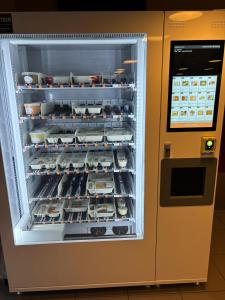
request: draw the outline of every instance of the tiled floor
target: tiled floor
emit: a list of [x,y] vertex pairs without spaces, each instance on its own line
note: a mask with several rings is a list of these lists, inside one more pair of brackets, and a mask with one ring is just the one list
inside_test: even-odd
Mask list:
[[208,279],[207,284],[199,286],[185,284],[187,285],[181,285],[163,286],[159,288],[155,287],[135,287],[123,288],[105,289],[83,290],[77,291],[55,292],[25,293],[21,295],[9,294],[6,286],[0,281],[0,300],[78,300],[225,300],[225,211],[216,211],[214,218],[213,232],[211,252]]

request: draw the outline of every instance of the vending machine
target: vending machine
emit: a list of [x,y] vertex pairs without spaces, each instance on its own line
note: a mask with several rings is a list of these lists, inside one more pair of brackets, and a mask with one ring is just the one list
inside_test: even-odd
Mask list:
[[4,169],[1,170],[1,233],[10,291],[14,292],[44,290],[69,289],[130,285],[155,284],[155,260],[159,139],[160,105],[163,29],[163,12],[107,12],[101,13],[12,13],[14,34],[0,36],[1,61],[0,68],[0,95],[1,99],[0,118],[1,144]]
[[223,61],[224,57],[225,21],[225,12],[166,12],[165,17],[163,60],[162,98],[161,113],[160,146],[159,168],[160,172],[159,187],[156,262],[156,280],[157,284],[192,282],[206,282],[208,267],[214,204],[214,198],[223,118],[225,93],[224,86],[224,70]]

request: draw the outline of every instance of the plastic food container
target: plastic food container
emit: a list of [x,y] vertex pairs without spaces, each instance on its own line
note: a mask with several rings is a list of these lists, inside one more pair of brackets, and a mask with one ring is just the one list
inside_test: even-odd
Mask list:
[[62,143],[72,143],[74,141],[75,135],[73,134],[50,134],[47,139],[48,143],[58,143],[58,142],[60,139]]
[[86,112],[86,106],[81,104],[79,105],[73,103],[72,106],[72,113],[76,112],[74,113],[78,114],[85,114]]
[[42,127],[38,129],[36,129],[32,131],[29,133],[31,138],[31,142],[35,144],[42,143],[44,143],[48,136],[53,132],[55,127],[53,126],[51,127]]
[[110,203],[104,203],[102,204],[93,204],[89,205],[88,209],[88,213],[91,218],[97,218],[102,217],[106,218],[109,217],[113,217],[115,214],[115,208],[114,204]]
[[118,149],[117,152],[117,159],[119,167],[124,168],[127,166],[127,158],[124,150],[120,149]]
[[128,210],[125,199],[121,198],[119,199],[117,199],[118,211],[121,216],[123,216],[127,215]]
[[91,85],[92,83],[92,76],[82,76],[76,75],[76,76],[72,74],[72,83],[75,84],[87,84]]
[[62,85],[67,84],[71,84],[70,76],[53,76],[53,84]]
[[88,175],[87,189],[90,194],[103,194],[112,193],[114,189],[114,182],[113,175],[111,174],[100,174],[92,173]]
[[50,202],[47,212],[47,216],[49,216],[51,218],[56,218],[62,216],[63,212],[64,202],[63,200],[54,200]]
[[91,105],[89,104],[87,107],[88,112],[91,114],[100,114],[101,112],[102,106],[101,104],[97,104]]
[[37,102],[35,103],[25,103],[24,105],[25,109],[25,113],[28,115],[36,115],[40,114],[41,110],[41,103]]
[[89,128],[81,128],[77,130],[76,136],[77,137],[79,142],[83,143],[88,142],[103,142],[104,130],[100,128],[93,128],[95,129]]
[[98,167],[98,165],[102,166],[103,167],[110,167],[114,162],[113,156],[113,152],[111,151],[101,151],[99,152],[88,152],[87,161],[87,165],[88,163],[89,167]]
[[21,73],[23,80],[24,84],[31,84],[35,85],[36,84],[40,85],[45,83],[45,77],[47,76],[42,73],[32,72],[22,72],[22,75]]
[[107,129],[105,133],[106,136],[108,141],[113,142],[131,141],[133,136],[131,130],[123,128],[114,128],[110,129]]
[[65,212],[69,213],[78,212],[86,212],[88,208],[88,201],[86,200],[76,201],[78,200],[67,200],[64,207]]
[[30,166],[32,170],[39,170],[43,168],[50,169],[55,169],[56,167],[56,163],[58,155],[59,154],[55,154],[45,153],[46,154],[42,154],[36,157],[30,162],[29,166]]
[[45,217],[47,214],[48,209],[49,205],[49,202],[47,201],[43,201],[41,202],[36,206],[34,207],[33,214],[36,217]]
[[67,169],[71,166],[73,166],[75,168],[83,168],[85,163],[86,153],[87,152],[80,152],[76,153],[76,152],[74,153],[62,153],[59,158],[58,160],[58,164],[61,168],[65,168]]

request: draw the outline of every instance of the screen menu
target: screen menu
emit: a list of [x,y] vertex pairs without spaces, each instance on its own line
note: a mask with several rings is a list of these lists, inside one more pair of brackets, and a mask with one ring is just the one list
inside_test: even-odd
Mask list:
[[216,123],[221,73],[222,71],[223,49],[223,42],[219,41],[203,41],[190,42],[172,42],[171,47],[170,76],[169,101],[168,124],[168,131],[195,130],[202,129],[207,130],[211,130],[215,129]]
[[172,84],[172,94],[171,117],[171,126],[177,128],[186,126],[187,127],[191,126],[192,127],[212,127],[213,121],[215,102],[216,90],[217,76],[188,76],[182,77],[174,76]]

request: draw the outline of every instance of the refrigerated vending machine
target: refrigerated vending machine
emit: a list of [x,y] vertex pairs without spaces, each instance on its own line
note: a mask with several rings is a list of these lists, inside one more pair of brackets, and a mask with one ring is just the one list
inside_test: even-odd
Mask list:
[[215,187],[224,107],[224,69],[223,65],[225,30],[224,22],[225,16],[224,12],[166,12],[165,19],[163,62],[162,99],[160,139],[160,157],[159,161],[160,175],[158,213],[156,263],[156,283],[206,282],[208,267],[213,216]]
[[[107,12],[103,13],[12,13],[14,35],[0,35],[1,61],[0,75],[1,109],[1,143],[6,185],[2,184],[1,223],[2,239],[10,290],[18,292],[23,291],[101,287],[108,286],[153,284],[155,279],[155,257],[159,135],[163,18],[163,12]],[[4,177],[2,169],[2,182]]]

